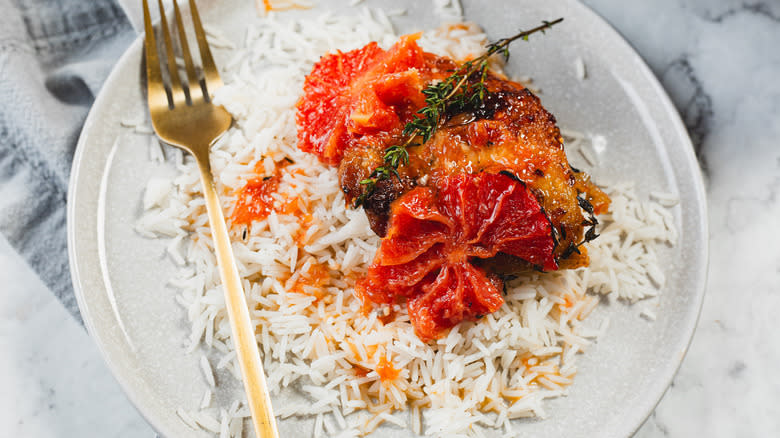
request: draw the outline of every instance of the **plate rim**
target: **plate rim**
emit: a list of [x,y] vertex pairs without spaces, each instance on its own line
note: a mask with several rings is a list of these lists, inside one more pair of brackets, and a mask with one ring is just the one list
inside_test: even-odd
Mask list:
[[668,93],[647,63],[632,44],[603,16],[580,0],[575,0],[583,9],[592,14],[597,21],[616,37],[615,42],[629,50],[635,59],[638,67],[660,99],[661,104],[670,118],[675,132],[680,139],[683,147],[683,152],[687,158],[686,163],[694,180],[694,191],[697,202],[697,213],[699,213],[697,227],[702,232],[702,263],[697,267],[698,287],[693,296],[696,306],[690,306],[686,316],[684,327],[685,336],[677,347],[680,348],[680,354],[676,358],[665,363],[663,374],[664,378],[655,380],[648,388],[652,395],[644,397],[643,409],[636,409],[635,422],[628,421],[622,424],[636,423],[633,427],[628,426],[622,436],[632,437],[650,417],[672,383],[687,354],[699,322],[707,288],[709,265],[709,230],[707,198],[703,174],[691,138],[679,112],[673,103]]
[[89,335],[93,338],[101,356],[105,362],[113,377],[117,382],[136,410],[153,429],[156,433],[169,436],[153,416],[144,409],[139,401],[140,396],[133,388],[127,378],[120,370],[113,358],[107,351],[104,345],[106,341],[95,326],[82,286],[82,280],[79,267],[75,219],[77,211],[76,189],[83,156],[86,154],[88,133],[92,126],[100,119],[96,109],[104,101],[108,100],[107,86],[117,82],[117,78],[120,74],[120,65],[124,65],[137,51],[142,50],[143,40],[143,34],[139,33],[119,58],[104,82],[90,109],[81,130],[74,154],[69,181],[66,206],[67,242],[70,273],[76,301],[86,329]]
[[[694,182],[693,192],[698,220],[695,227],[701,234],[701,259],[695,270],[689,271],[696,274],[695,290],[688,291],[695,305],[688,307],[682,328],[683,335],[676,346],[681,354],[664,362],[661,378],[651,381],[645,388],[645,394],[641,399],[641,409],[634,408],[629,412],[630,421],[622,421],[619,436],[631,437],[644,424],[660,401],[679,370],[691,344],[699,321],[707,288],[707,275],[709,268],[709,234],[707,201],[704,178],[689,135],[680,115],[667,92],[640,54],[628,40],[600,14],[580,0],[573,0],[577,5],[603,28],[614,44],[627,51],[633,57],[637,67],[654,91],[664,111],[669,117],[675,136],[679,138],[686,159],[685,163]],[[123,373],[105,347],[106,340],[95,325],[82,284],[77,232],[75,227],[78,204],[76,193],[82,161],[87,152],[89,131],[101,119],[97,109],[110,98],[108,89],[115,85],[121,67],[143,52],[143,33],[139,33],[116,62],[95,99],[80,132],[75,151],[69,179],[67,199],[67,237],[69,266],[75,297],[87,331],[95,341],[101,356],[133,406],[156,432],[164,436],[172,436],[165,426],[140,400],[141,395],[132,386],[129,375]]]

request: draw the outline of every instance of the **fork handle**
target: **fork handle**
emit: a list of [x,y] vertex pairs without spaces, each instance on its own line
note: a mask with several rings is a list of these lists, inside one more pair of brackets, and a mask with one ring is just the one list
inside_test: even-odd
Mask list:
[[214,242],[218,265],[225,295],[227,311],[231,327],[232,336],[240,367],[257,438],[278,438],[278,433],[272,410],[272,406],[268,391],[257,342],[241,280],[235,261],[225,220],[220,204],[210,167],[208,156],[208,148],[205,148],[206,158],[195,156],[199,168],[210,226]]

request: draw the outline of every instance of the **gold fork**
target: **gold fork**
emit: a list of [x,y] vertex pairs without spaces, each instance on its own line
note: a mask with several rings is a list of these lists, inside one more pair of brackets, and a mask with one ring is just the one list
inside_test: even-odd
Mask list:
[[[232,332],[232,336],[239,361],[248,402],[252,415],[256,436],[264,438],[277,438],[278,434],[253,327],[243,289],[232,251],[227,228],[210,168],[209,147],[231,126],[232,117],[223,107],[212,104],[210,96],[222,83],[207,43],[206,36],[194,0],[189,2],[197,43],[199,47],[205,86],[204,90],[196,72],[188,46],[181,13],[176,0],[173,4],[179,43],[188,79],[182,84],[177,66],[171,37],[162,2],[158,0],[161,18],[162,36],[167,62],[161,66],[147,0],[143,0],[145,31],[145,49],[148,95],[148,104],[155,133],[165,143],[184,149],[193,155],[199,168],[204,195]],[[163,69],[167,69],[169,82],[164,84]]]

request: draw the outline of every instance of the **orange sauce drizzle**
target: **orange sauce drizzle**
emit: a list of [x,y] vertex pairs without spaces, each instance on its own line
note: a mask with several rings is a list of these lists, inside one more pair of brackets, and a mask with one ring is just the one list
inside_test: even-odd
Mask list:
[[[262,0],[263,8],[265,13],[272,11],[281,11],[297,9],[302,10],[309,9],[312,7],[308,5],[302,5],[298,4],[294,1],[287,3],[282,6],[274,6],[271,2],[271,0]],[[257,7],[259,8],[259,4],[255,3],[258,5]]]
[[326,295],[323,287],[330,278],[329,270],[325,264],[313,264],[307,273],[302,275],[294,284],[290,291],[295,293],[306,294],[308,295],[307,288],[310,292],[312,290],[306,286],[315,288],[313,294],[318,300],[323,298]]
[[240,190],[237,203],[232,216],[233,222],[239,224],[248,224],[255,220],[261,220],[267,218],[271,211],[274,211],[274,199],[272,195],[277,191],[280,179],[278,173],[273,176],[264,178],[258,178],[248,181],[246,185]]
[[[304,221],[301,225],[311,222],[312,217],[309,213],[303,214],[300,198],[296,197],[290,198],[280,202],[273,195],[277,193],[282,176],[281,171],[288,165],[283,163],[279,165],[272,176],[259,177],[249,180],[245,186],[237,194],[238,201],[232,215],[232,223],[247,225],[256,220],[262,220],[268,217],[272,211],[282,214],[288,215],[303,216]],[[257,164],[255,171],[259,174],[263,172],[262,161]],[[299,169],[292,172],[300,173],[304,171]]]
[[377,365],[376,371],[382,381],[391,381],[397,379],[400,374],[400,370],[396,369],[391,362],[387,360],[386,356],[381,356]]

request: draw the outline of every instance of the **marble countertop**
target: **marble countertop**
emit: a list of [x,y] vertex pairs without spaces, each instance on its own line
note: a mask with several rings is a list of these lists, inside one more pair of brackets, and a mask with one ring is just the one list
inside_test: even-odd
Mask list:
[[[646,438],[703,436],[712,437],[775,437],[780,423],[780,378],[774,368],[780,364],[780,344],[770,338],[780,303],[780,234],[772,232],[780,222],[780,54],[780,1],[662,0],[627,3],[621,0],[587,0],[583,1],[607,19],[644,57],[673,99],[688,128],[704,171],[708,194],[710,234],[710,265],[707,293],[695,337],[678,374],[660,404],[635,437]],[[154,437],[154,433],[132,406],[109,373],[92,340],[0,236],[0,282],[3,292],[0,308],[0,424],[6,436],[42,438],[85,436]]]

